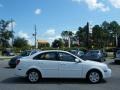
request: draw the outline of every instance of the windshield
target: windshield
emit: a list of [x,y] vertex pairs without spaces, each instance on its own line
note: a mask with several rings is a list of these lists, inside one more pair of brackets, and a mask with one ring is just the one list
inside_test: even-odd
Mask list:
[[20,56],[29,56],[31,52],[32,51],[25,51],[21,53]]
[[85,54],[88,55],[98,54],[100,52],[98,51],[89,51]]
[[73,53],[71,54],[77,54],[77,51],[73,50],[69,52]]

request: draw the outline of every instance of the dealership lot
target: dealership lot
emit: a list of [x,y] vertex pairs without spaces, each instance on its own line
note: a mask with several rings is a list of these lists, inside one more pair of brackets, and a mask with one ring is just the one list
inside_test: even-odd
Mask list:
[[112,64],[113,60],[108,59],[106,62],[112,70],[112,77],[108,79],[105,81],[103,81],[99,84],[88,84],[85,80],[77,79],[72,80],[74,79],[45,79],[36,84],[30,84],[26,79],[17,77],[14,74],[14,69],[9,68],[7,64],[9,62],[6,60],[0,60],[0,90],[9,90],[7,89],[12,90],[34,90],[32,89],[37,90],[107,90],[105,89],[112,90],[119,90],[120,76],[120,65],[117,65],[113,63]]

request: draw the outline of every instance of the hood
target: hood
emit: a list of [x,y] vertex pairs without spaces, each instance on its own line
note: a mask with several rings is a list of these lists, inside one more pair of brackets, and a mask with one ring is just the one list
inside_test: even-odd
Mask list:
[[108,66],[104,63],[102,63],[95,61],[88,60],[84,61],[84,62],[91,65],[100,66]]

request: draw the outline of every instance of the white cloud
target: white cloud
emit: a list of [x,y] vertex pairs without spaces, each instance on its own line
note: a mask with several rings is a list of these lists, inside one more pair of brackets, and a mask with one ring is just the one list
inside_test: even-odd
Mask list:
[[0,3],[0,7],[3,7],[2,3],[1,5]]
[[116,8],[120,8],[120,0],[109,0],[112,5]]
[[77,30],[72,30],[73,34],[76,34]]
[[107,5],[106,7],[105,4],[97,0],[72,0],[72,1],[80,3],[80,2],[84,2],[86,5],[87,3],[87,5],[90,10],[94,10],[99,9],[104,12],[107,11],[111,10],[110,9]]
[[34,39],[29,37],[31,36],[28,35],[28,33],[21,31],[18,32],[18,37],[22,38],[26,38],[25,39],[29,41],[27,42],[31,45],[34,45]]
[[16,25],[16,22],[12,21],[14,22],[10,22],[7,28],[8,30],[12,30],[12,27],[14,29]]
[[52,37],[56,34],[55,29],[49,29],[45,32],[44,36],[48,37]]
[[61,38],[60,34],[56,33],[56,30],[54,29],[49,29],[44,33],[43,34],[43,35],[38,38],[39,40],[39,38],[43,40],[47,40],[50,44],[56,39],[57,39]]
[[19,31],[18,34],[19,37],[27,39],[29,38],[29,35],[26,33],[22,31]]
[[55,39],[58,39],[62,37],[59,35],[57,35],[53,37],[49,37],[48,40],[51,44]]
[[40,8],[37,8],[35,11],[36,16],[37,15],[40,15],[42,11]]

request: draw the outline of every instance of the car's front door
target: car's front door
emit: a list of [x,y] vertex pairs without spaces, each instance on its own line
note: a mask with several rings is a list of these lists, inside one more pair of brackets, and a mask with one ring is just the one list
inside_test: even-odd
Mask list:
[[61,62],[60,61],[59,69],[59,73],[61,78],[80,78],[82,73],[82,66],[83,66],[81,62],[77,63],[79,62],[75,62],[76,57],[75,57],[72,55],[68,53],[62,52],[59,53],[59,58]]
[[51,77],[49,78],[58,77],[59,76],[58,69],[59,61],[57,59],[57,53],[55,52],[47,52],[40,54],[35,57],[34,59],[35,59],[38,61],[36,62],[37,68],[38,66],[41,71],[43,77]]

